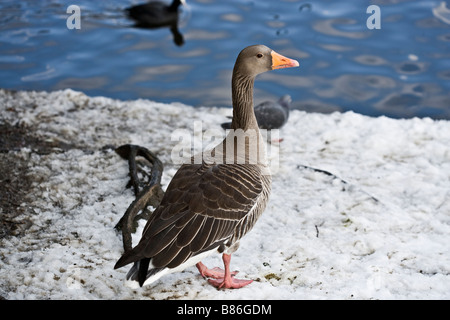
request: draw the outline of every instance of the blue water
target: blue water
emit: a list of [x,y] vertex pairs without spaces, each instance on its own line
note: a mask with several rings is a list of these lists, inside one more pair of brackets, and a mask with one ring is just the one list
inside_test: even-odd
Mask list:
[[[35,0],[18,1],[2,0],[0,4],[0,87],[19,90],[54,90],[68,88],[82,91],[91,96],[99,95],[122,99],[144,98],[164,102],[181,102],[188,105],[231,107],[230,86],[231,72],[236,56],[242,48],[252,44],[261,43],[288,57],[299,60],[300,68],[277,70],[260,75],[255,84],[255,102],[290,94],[293,100],[293,107],[313,112],[352,111],[371,116],[385,115],[396,118],[429,117],[436,119],[450,119],[450,9],[450,2],[434,1],[382,0],[374,1],[352,0],[286,1],[187,0],[189,6],[182,9],[178,28],[184,39],[182,46],[175,44],[169,28],[151,29],[136,28],[124,12],[125,8],[146,1],[132,0],[93,1]],[[68,29],[66,8],[73,3],[81,7],[81,29]],[[381,12],[381,29],[367,29],[366,20],[371,16],[365,12],[370,4],[378,5]]]

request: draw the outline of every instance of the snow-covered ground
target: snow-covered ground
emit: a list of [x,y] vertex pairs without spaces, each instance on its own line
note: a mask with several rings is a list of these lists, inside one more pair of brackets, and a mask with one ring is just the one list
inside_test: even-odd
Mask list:
[[[189,130],[197,140],[203,137],[193,126],[194,121],[201,121],[202,130],[221,130],[220,125],[231,113],[231,109],[195,108],[179,104],[161,104],[145,100],[121,101],[100,97],[89,97],[80,92],[69,90],[54,92],[11,92],[0,90],[0,118],[12,124],[19,122],[34,130],[33,134],[55,144],[66,143],[67,149],[41,154],[26,147],[8,154],[28,161],[28,176],[33,179],[28,199],[23,205],[30,213],[31,226],[19,237],[11,236],[0,239],[0,296],[9,299],[388,299],[450,299],[450,122],[425,119],[396,120],[383,117],[371,118],[350,112],[327,115],[294,111],[280,134],[284,140],[271,153],[280,162],[273,176],[272,193],[268,207],[252,231],[241,242],[240,248],[232,257],[232,268],[240,271],[239,277],[257,280],[240,290],[218,290],[209,285],[198,273],[195,267],[164,277],[153,285],[138,289],[130,289],[123,284],[128,267],[113,271],[113,266],[123,251],[121,235],[113,228],[134,198],[133,192],[125,187],[128,181],[128,164],[109,147],[129,143],[141,145],[156,153],[164,163],[163,189],[177,169],[171,158],[172,149],[180,142],[173,136],[177,129]],[[223,266],[219,255],[203,261],[208,267]],[[309,169],[305,166],[326,170],[333,176]]]

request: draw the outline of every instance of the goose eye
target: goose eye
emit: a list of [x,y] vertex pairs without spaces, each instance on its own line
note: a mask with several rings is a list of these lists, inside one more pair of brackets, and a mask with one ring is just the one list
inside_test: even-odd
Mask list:
[[257,54],[257,58],[262,58],[263,56],[263,54],[259,53]]

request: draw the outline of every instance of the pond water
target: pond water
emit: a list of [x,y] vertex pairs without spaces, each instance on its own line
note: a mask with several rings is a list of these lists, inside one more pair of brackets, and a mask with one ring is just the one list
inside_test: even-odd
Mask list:
[[[91,1],[37,0],[16,1],[4,0],[0,2],[0,88],[23,90],[54,90],[68,88],[82,91],[91,96],[98,95],[122,99],[144,98],[162,102],[181,102],[188,105],[231,107],[230,79],[235,59],[240,50],[248,45],[261,43],[288,57],[299,60],[300,68],[277,70],[260,75],[255,83],[255,103],[291,94],[294,108],[315,112],[352,111],[371,116],[385,115],[393,118],[426,117],[450,120],[450,5],[444,1],[410,1],[406,0],[346,1],[325,0],[309,1],[187,0],[188,6],[181,8],[178,29],[184,41],[175,43],[170,28],[150,29],[136,28],[134,22],[128,18],[124,9],[145,2],[134,0]],[[72,3],[81,8],[80,29],[68,29],[66,22],[71,14],[65,12]],[[369,5],[377,5],[380,9],[380,29],[368,29],[367,21],[371,14],[366,12]]]

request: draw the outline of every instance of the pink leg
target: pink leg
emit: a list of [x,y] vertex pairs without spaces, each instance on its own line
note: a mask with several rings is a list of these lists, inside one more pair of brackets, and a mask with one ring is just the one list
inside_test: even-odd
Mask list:
[[[212,268],[214,269],[209,269],[201,262],[200,262],[196,264],[196,266],[198,270],[203,277],[208,277],[216,279],[223,278],[224,278],[225,272],[224,270],[218,267]],[[238,271],[233,271],[232,273],[231,271],[231,276],[237,275]]]
[[222,256],[225,268],[225,272],[223,277],[217,278],[217,280],[215,280],[209,279],[208,282],[212,285],[218,288],[235,288],[233,289],[241,288],[253,282],[253,280],[242,280],[232,277],[232,273],[230,271],[230,265],[231,255],[226,254],[222,254],[224,255]]

